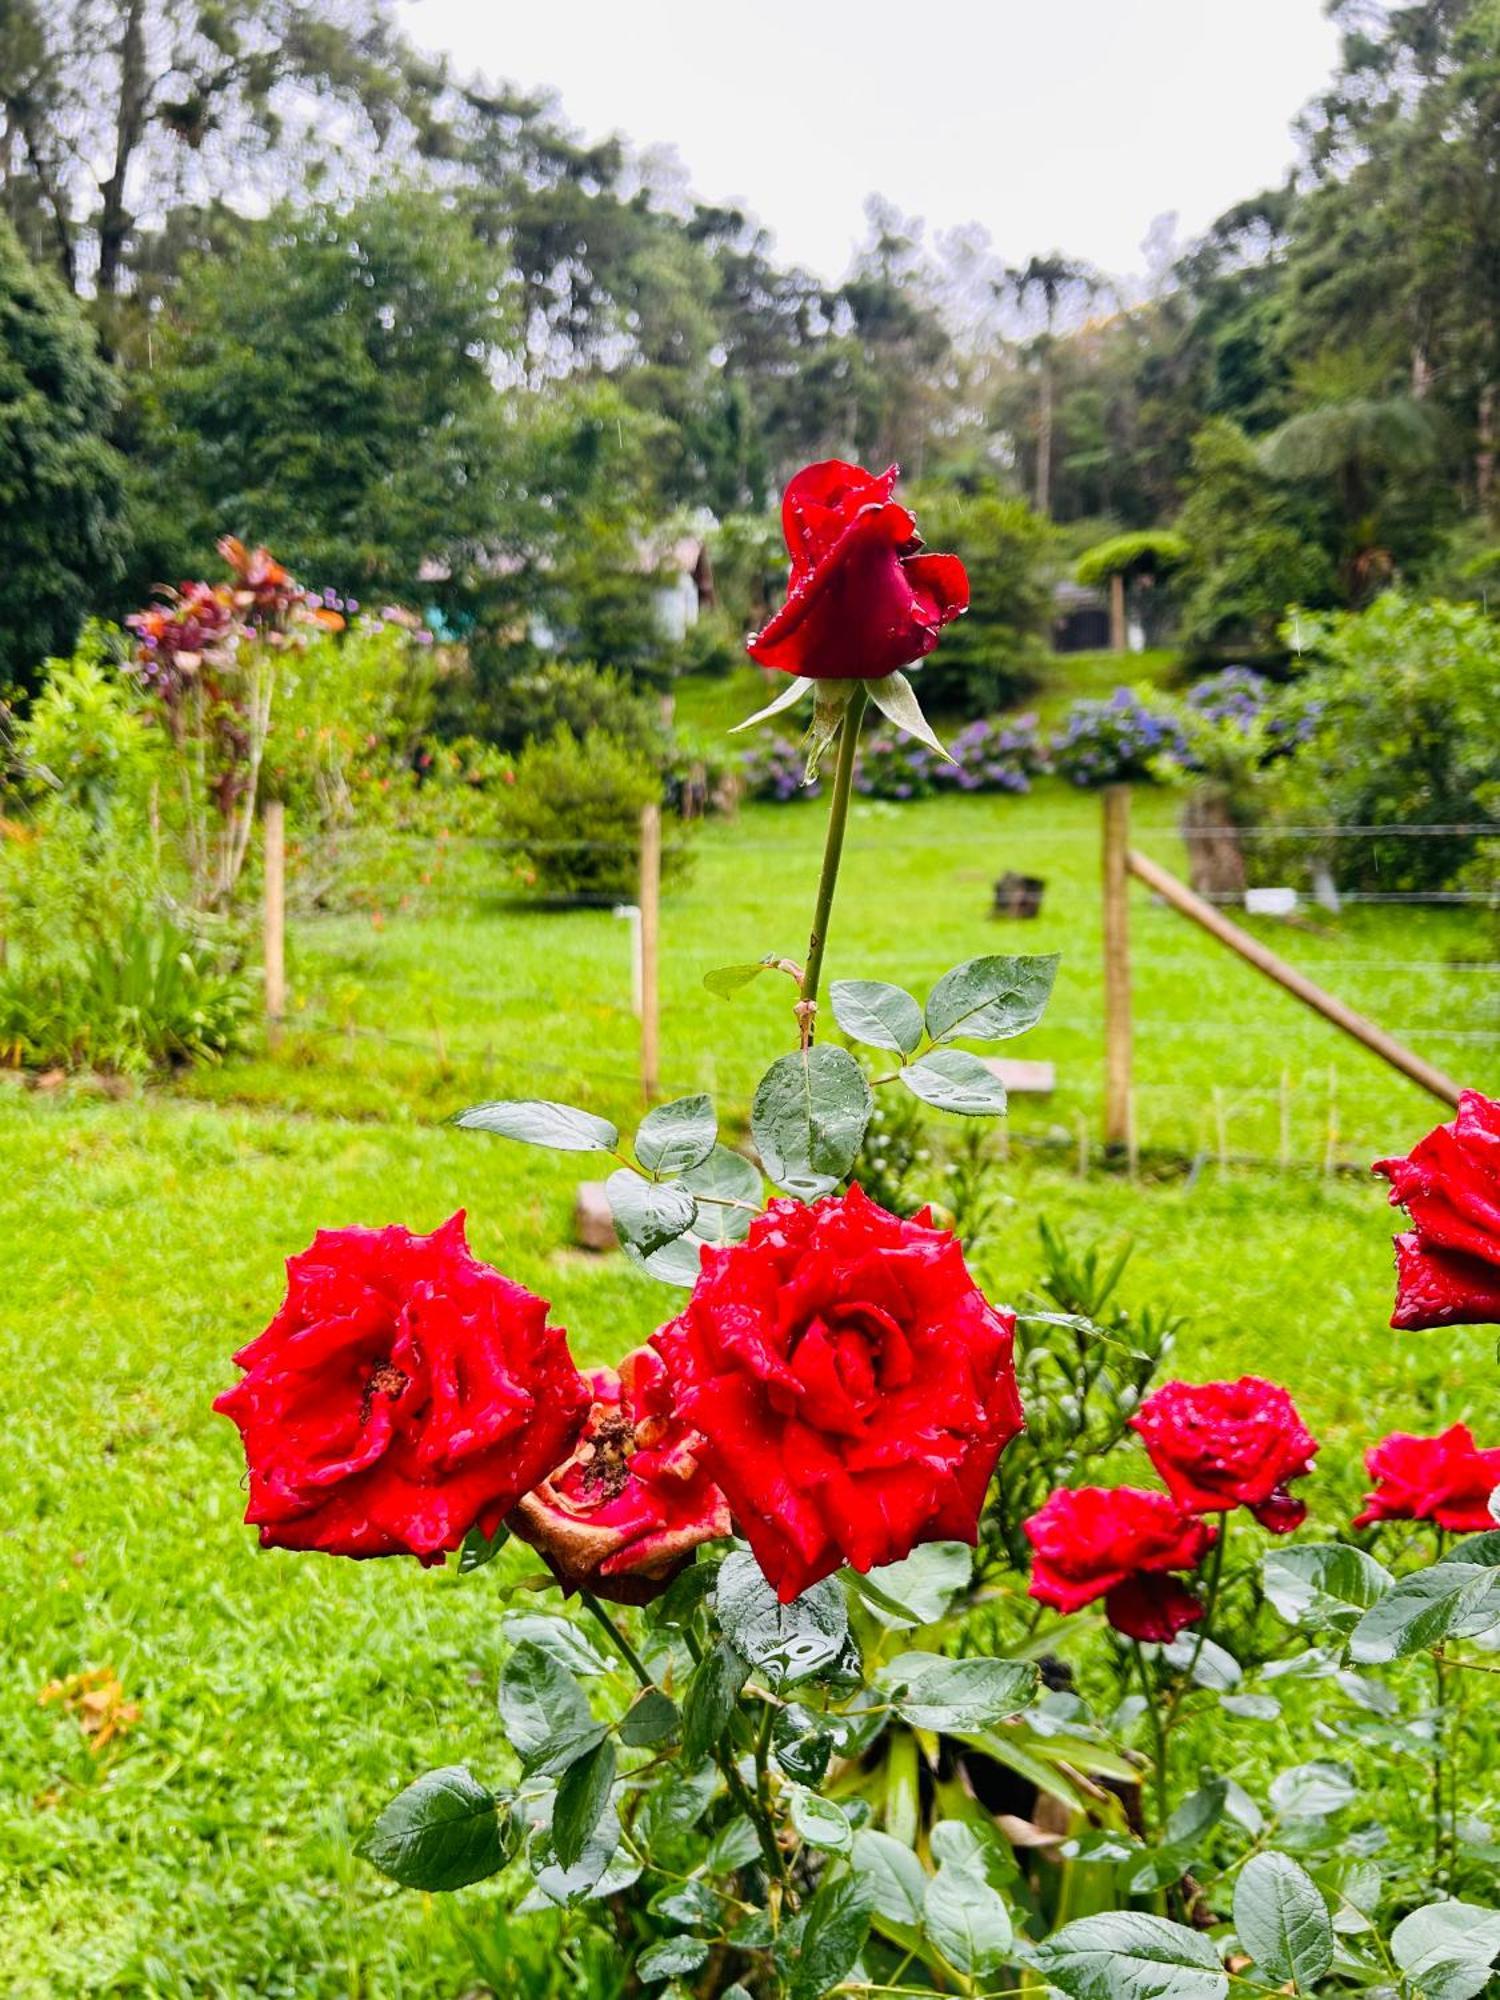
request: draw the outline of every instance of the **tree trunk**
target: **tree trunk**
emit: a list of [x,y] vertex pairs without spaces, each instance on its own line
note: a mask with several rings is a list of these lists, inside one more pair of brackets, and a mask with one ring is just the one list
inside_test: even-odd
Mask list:
[[1052,364],[1050,352],[1042,355],[1039,396],[1036,471],[1034,504],[1037,512],[1050,519],[1051,470],[1053,435],[1053,391]]
[[1123,574],[1117,573],[1110,577],[1109,591],[1110,647],[1113,653],[1123,653],[1127,650],[1128,636],[1126,612],[1126,586]]
[[119,89],[115,121],[115,151],[113,169],[101,186],[100,240],[97,285],[100,296],[113,296],[117,289],[126,240],[134,219],[126,205],[125,197],[131,161],[144,133],[149,85],[144,27],[145,0],[127,0],[119,48]]
[[1194,891],[1207,899],[1229,898],[1242,899],[1246,886],[1246,869],[1240,831],[1221,792],[1214,786],[1200,786],[1189,796],[1181,815],[1181,830],[1189,856],[1190,882]]
[[1475,494],[1478,511],[1488,516],[1494,494],[1496,459],[1495,416],[1495,387],[1487,382],[1480,391],[1477,408],[1475,470]]

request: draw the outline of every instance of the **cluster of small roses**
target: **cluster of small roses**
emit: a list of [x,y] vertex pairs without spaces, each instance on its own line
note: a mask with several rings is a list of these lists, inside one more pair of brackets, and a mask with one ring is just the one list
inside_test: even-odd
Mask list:
[[846,1562],[862,1572],[903,1558],[921,1540],[973,1539],[998,1454],[1022,1426],[1012,1355],[1014,1318],[985,1301],[950,1233],[889,1215],[856,1189],[811,1204],[774,1200],[739,1245],[707,1250],[686,1309],[618,1367],[581,1375],[543,1302],[469,1253],[461,1213],[427,1238],[400,1229],[327,1231],[288,1266],[287,1299],[268,1329],[235,1358],[246,1373],[214,1406],[240,1427],[249,1469],[248,1517],[267,1545],[363,1557],[405,1553],[434,1564],[475,1529],[492,1538],[504,1524],[539,1550],[563,1586],[638,1604],[659,1593],[700,1544],[739,1528],[781,1600],[790,1601]]
[[[1227,1514],[1241,1506],[1272,1533],[1290,1533],[1304,1521],[1307,1507],[1289,1491],[1289,1482],[1310,1472],[1319,1446],[1304,1425],[1287,1390],[1256,1376],[1197,1385],[1172,1381],[1147,1399],[1131,1420],[1167,1490],[1089,1487],[1057,1491],[1024,1526],[1036,1554],[1029,1592],[1040,1601],[1068,1613],[1102,1598],[1110,1625],[1133,1639],[1165,1644],[1203,1616],[1203,1603],[1181,1576],[1198,1568],[1218,1541]],[[1220,1516],[1217,1530],[1204,1517]]]

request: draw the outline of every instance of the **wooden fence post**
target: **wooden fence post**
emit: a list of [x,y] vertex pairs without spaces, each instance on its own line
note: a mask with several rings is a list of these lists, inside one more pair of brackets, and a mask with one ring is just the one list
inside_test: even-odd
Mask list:
[[661,853],[661,807],[655,802],[643,806],[641,820],[639,893],[641,968],[641,1077],[643,1096],[648,1106],[659,1096],[659,989],[658,978]]
[[273,1031],[283,1019],[286,1008],[285,950],[285,809],[282,801],[270,798],[263,806],[264,872],[263,937],[264,994],[267,1019]]
[[1130,791],[1128,785],[1114,784],[1103,789],[1103,943],[1106,1047],[1105,1144],[1112,1149],[1128,1147],[1131,1137],[1132,1053],[1128,885]]

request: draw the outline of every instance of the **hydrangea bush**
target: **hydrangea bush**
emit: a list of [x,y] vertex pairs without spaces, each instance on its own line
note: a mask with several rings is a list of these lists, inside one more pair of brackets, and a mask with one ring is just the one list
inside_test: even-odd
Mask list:
[[[789,981],[788,1044],[753,1093],[749,1153],[730,1143],[706,1095],[651,1107],[630,1139],[593,1111],[543,1100],[489,1102],[459,1116],[461,1128],[609,1162],[608,1198],[625,1253],[680,1303],[613,1367],[582,1374],[545,1302],[471,1255],[459,1214],[427,1236],[400,1227],[328,1229],[290,1263],[287,1298],[219,1402],[246,1445],[250,1519],[267,1548],[456,1563],[481,1591],[508,1537],[526,1543],[563,1601],[505,1613],[497,1725],[476,1715],[474,1760],[414,1777],[363,1836],[362,1854],[399,1885],[442,1893],[509,1871],[523,1910],[566,1909],[612,1936],[624,1990],[751,2000],[1052,1990],[1072,2000],[1197,2000],[1362,1988],[1408,2000],[1475,2000],[1500,1953],[1500,1915],[1461,1833],[1453,1676],[1493,1672],[1484,1645],[1500,1625],[1500,1533],[1479,1527],[1476,1497],[1491,1464],[1468,1433],[1375,1446],[1364,1522],[1429,1523],[1435,1565],[1412,1567],[1413,1534],[1387,1546],[1399,1576],[1359,1540],[1298,1541],[1319,1448],[1286,1388],[1263,1380],[1154,1383],[1170,1330],[1137,1330],[1107,1305],[1115,1273],[1054,1261],[1052,1304],[992,1301],[930,1211],[895,1217],[852,1183],[880,1091],[971,1119],[1002,1115],[1005,1095],[981,1049],[1026,1032],[1045,1012],[1056,959],[984,956],[942,973],[923,997],[874,979],[821,980],[866,704],[930,736],[890,650],[920,657],[964,596],[950,559],[923,556],[891,481],[830,463],[794,479],[785,502],[792,591],[759,647],[815,690],[814,745],[834,752],[825,854],[804,958],[776,939],[705,982],[725,999]],[[1401,1244],[1402,1326],[1500,1318],[1500,1107],[1469,1093],[1453,1123],[1382,1169],[1413,1220]],[[1235,1731],[1278,1719],[1299,1682],[1359,1708],[1366,1754],[1431,1771],[1430,1854],[1398,1850],[1337,1748],[1259,1782]],[[1437,1647],[1436,1702],[1378,1670]],[[826,1036],[828,1015],[875,1069]]]

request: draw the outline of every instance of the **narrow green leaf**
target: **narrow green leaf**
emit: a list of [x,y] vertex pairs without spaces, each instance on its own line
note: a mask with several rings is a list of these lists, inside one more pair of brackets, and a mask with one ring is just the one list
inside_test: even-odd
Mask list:
[[732,726],[729,733],[739,733],[784,711],[794,705],[811,689],[816,689],[817,682],[808,678],[797,677],[770,703],[741,722]]
[[547,1100],[502,1100],[479,1104],[459,1114],[453,1122],[462,1129],[484,1131],[526,1143],[566,1151],[612,1151],[618,1146],[619,1131],[607,1121],[579,1109]]
[[552,1824],[553,1845],[558,1863],[565,1869],[571,1868],[582,1856],[609,1801],[616,1768],[615,1748],[609,1736],[604,1736],[564,1769],[558,1784]]
[[1334,1954],[1334,1933],[1323,1895],[1306,1871],[1287,1855],[1274,1851],[1251,1856],[1236,1880],[1233,1903],[1235,1929],[1242,1947],[1254,1958],[1257,1968],[1273,1985],[1291,1981],[1305,1993],[1330,1971]]
[[716,1644],[694,1671],[683,1706],[682,1755],[688,1765],[699,1763],[711,1754],[727,1727],[749,1672],[748,1664],[725,1639]]
[[506,1855],[502,1834],[502,1801],[460,1765],[434,1770],[419,1778],[388,1803],[356,1850],[387,1876],[406,1887],[432,1891],[454,1890],[495,1874],[505,1865]]
[[460,1575],[469,1574],[491,1562],[510,1539],[510,1532],[503,1521],[497,1527],[493,1535],[486,1536],[477,1525],[469,1530],[460,1547],[457,1568]]
[[898,671],[879,679],[867,681],[865,685],[870,698],[883,715],[898,729],[924,744],[949,763],[956,761],[933,731],[921,709],[916,693],[904,674]]
[[879,981],[843,980],[832,982],[828,995],[836,1021],[843,1032],[864,1045],[910,1055],[920,1044],[924,1029],[922,1008],[915,997],[899,986]]
[[850,1173],[864,1138],[874,1104],[868,1082],[858,1062],[843,1048],[821,1044],[779,1058],[761,1079],[752,1102],[751,1123],[754,1142],[770,1179],[798,1199],[811,1201],[835,1188]]
[[900,1080],[917,1098],[937,1109],[964,1116],[992,1116],[1004,1114],[1008,1105],[1005,1088],[979,1057],[965,1050],[938,1047],[899,1071]]
[[927,1029],[936,1042],[955,1036],[978,1040],[1006,1040],[1028,1030],[1041,1018],[1051,994],[1060,960],[1057,954],[1034,956],[994,955],[967,961],[943,976],[930,993],[926,1010]]

